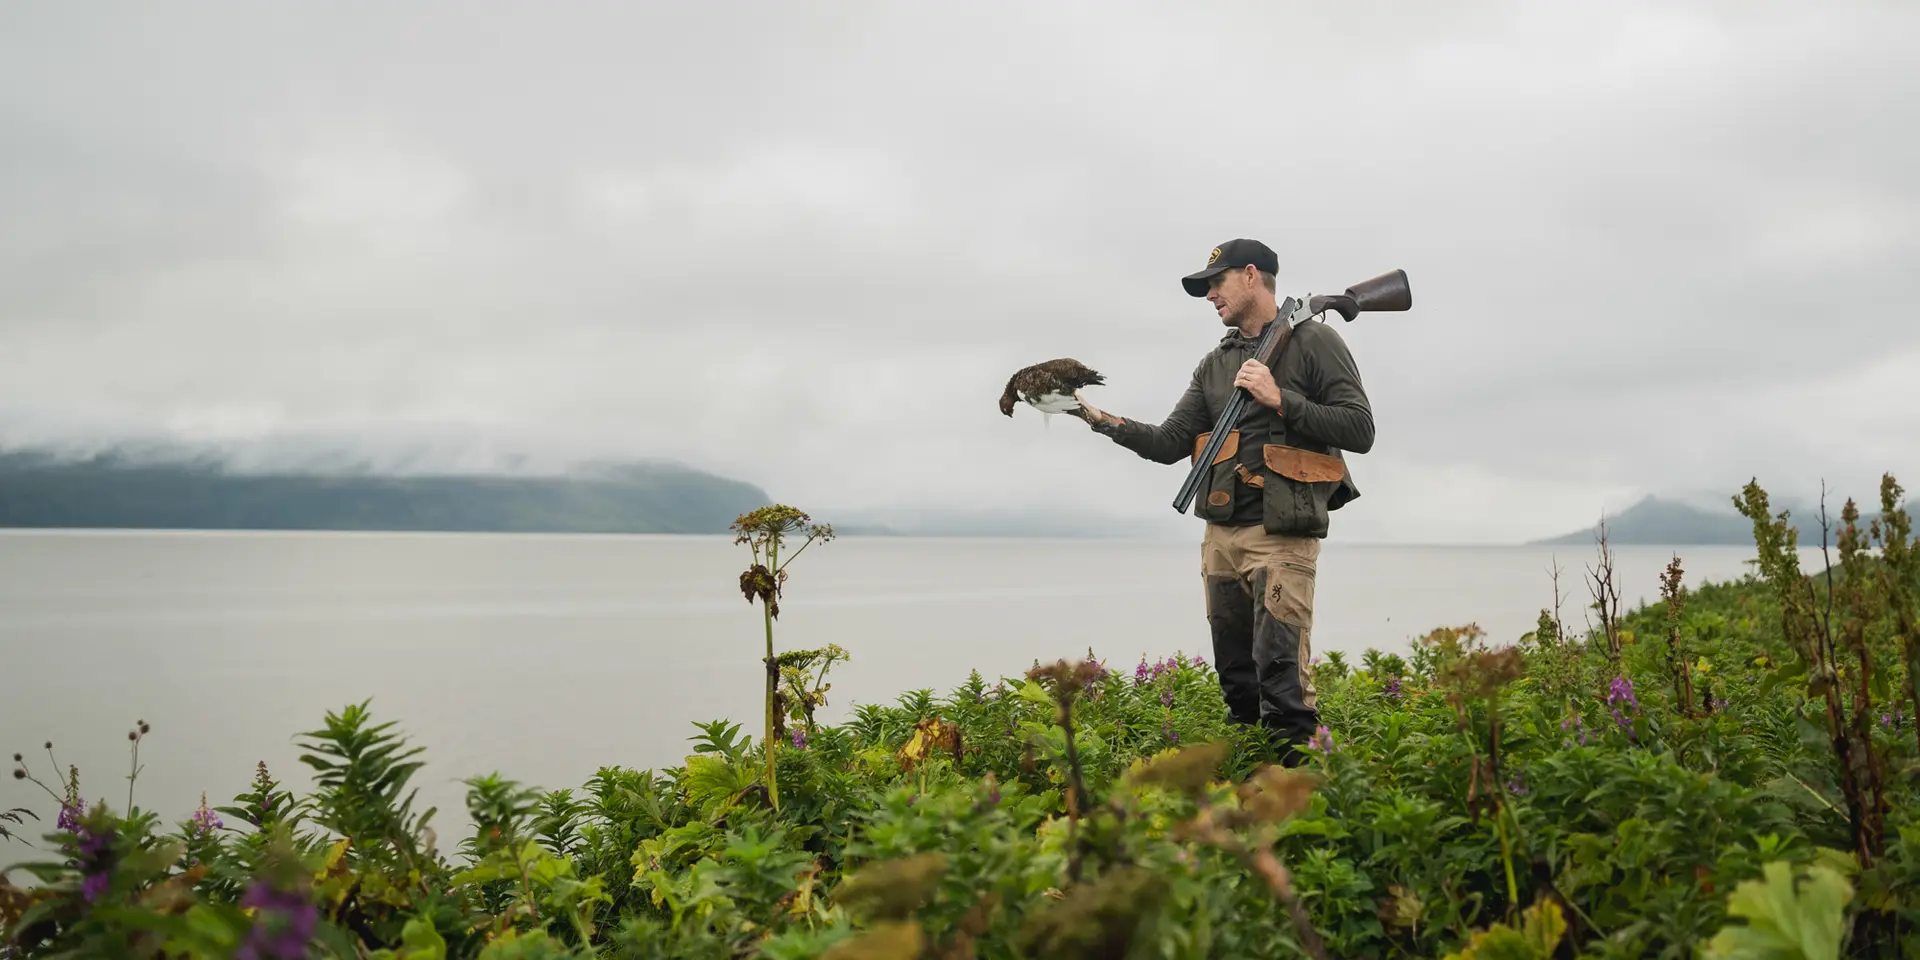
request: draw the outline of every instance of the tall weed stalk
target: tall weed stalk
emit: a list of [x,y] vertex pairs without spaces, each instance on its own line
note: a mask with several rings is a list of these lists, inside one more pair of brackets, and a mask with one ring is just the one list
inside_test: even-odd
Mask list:
[[[825,542],[833,538],[832,526],[814,523],[807,513],[783,504],[772,504],[738,516],[732,526],[737,544],[749,545],[754,563],[739,576],[739,587],[750,604],[757,599],[762,603],[765,638],[765,717],[763,746],[766,784],[770,804],[777,810],[779,803],[775,756],[782,713],[779,707],[781,664],[775,653],[773,625],[779,614],[779,603],[787,578],[786,567],[816,541]],[[783,561],[779,555],[789,536],[805,533],[805,540]]]

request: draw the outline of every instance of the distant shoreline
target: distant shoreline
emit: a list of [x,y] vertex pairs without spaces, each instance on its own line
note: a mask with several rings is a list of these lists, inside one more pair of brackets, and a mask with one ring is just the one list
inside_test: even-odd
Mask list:
[[[181,537],[284,537],[288,536],[445,538],[452,537],[540,539],[705,540],[732,538],[730,532],[656,532],[536,530],[222,527],[0,526],[0,537],[176,536]],[[835,541],[938,542],[1025,542],[1193,545],[1199,541],[1197,529],[1192,537],[1126,535],[890,533],[859,532],[835,533]],[[1406,541],[1381,541],[1329,538],[1328,547],[1339,549],[1436,550],[1520,550],[1569,554],[1593,550],[1598,545],[1529,541],[1490,542]],[[1611,548],[1636,550],[1752,550],[1752,544],[1718,543],[1669,543],[1611,542]],[[1801,550],[1820,548],[1818,543],[1801,543]]]

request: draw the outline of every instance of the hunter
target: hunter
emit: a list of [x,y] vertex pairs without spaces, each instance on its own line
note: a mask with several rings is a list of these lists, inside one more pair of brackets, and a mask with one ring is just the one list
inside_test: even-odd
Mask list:
[[1201,547],[1205,605],[1219,681],[1233,722],[1267,730],[1285,766],[1297,766],[1319,724],[1310,658],[1314,589],[1321,542],[1329,532],[1329,513],[1359,496],[1341,451],[1365,454],[1375,442],[1372,412],[1355,362],[1340,334],[1324,322],[1305,320],[1286,333],[1275,372],[1252,359],[1260,335],[1279,315],[1276,293],[1277,255],[1257,240],[1235,239],[1213,249],[1204,268],[1181,279],[1188,295],[1207,298],[1229,331],[1200,361],[1170,415],[1158,425],[1115,416],[1086,404],[1082,417],[1093,429],[1146,459],[1164,464],[1197,459],[1234,388],[1245,387],[1252,400],[1224,443],[1193,507],[1206,524]]

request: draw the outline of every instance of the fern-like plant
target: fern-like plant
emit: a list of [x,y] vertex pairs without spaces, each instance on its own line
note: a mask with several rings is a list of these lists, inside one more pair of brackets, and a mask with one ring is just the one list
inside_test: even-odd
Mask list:
[[407,786],[424,762],[415,759],[425,748],[407,746],[404,738],[391,732],[394,722],[372,723],[367,700],[336,713],[328,712],[323,729],[305,733],[300,760],[315,771],[315,790],[310,801],[314,810],[313,822],[351,841],[348,849],[355,863],[383,862],[396,851],[409,869],[417,865],[420,851],[416,836],[436,812],[432,807],[417,815],[412,808],[418,791]]

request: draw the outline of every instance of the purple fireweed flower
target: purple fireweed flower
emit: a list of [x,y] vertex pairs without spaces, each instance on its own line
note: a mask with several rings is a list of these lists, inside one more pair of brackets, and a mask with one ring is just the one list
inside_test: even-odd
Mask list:
[[1207,662],[1202,656],[1197,655],[1192,659],[1191,664],[1196,668],[1200,668],[1205,667]]
[[89,874],[84,877],[81,888],[82,898],[89,903],[93,903],[106,893],[112,879],[108,872],[102,871]]
[[1637,699],[1634,694],[1632,682],[1624,677],[1616,677],[1611,683],[1607,701],[1612,716],[1618,726],[1633,737],[1632,725],[1628,715],[1638,709]]
[[802,728],[796,727],[791,732],[790,738],[794,746],[805,750],[807,743],[806,731]]
[[1402,687],[1399,675],[1394,675],[1389,677],[1383,687],[1383,692],[1388,699],[1397,702],[1402,699]]
[[298,892],[276,890],[263,881],[256,881],[238,903],[242,909],[252,908],[256,910],[254,923],[246,939],[234,954],[236,960],[291,960],[305,957],[318,921],[318,909]]
[[1531,792],[1525,784],[1521,775],[1516,773],[1509,780],[1507,786],[1508,791],[1517,796],[1523,796]]
[[1337,749],[1336,743],[1328,727],[1321,725],[1316,728],[1315,733],[1304,748],[1325,755],[1329,755]]
[[203,791],[201,804],[190,820],[191,828],[203,836],[223,827],[223,822],[220,816],[208,807],[206,795]]
[[57,829],[72,833],[78,833],[80,828],[80,817],[83,811],[83,802],[77,797],[69,801],[62,802],[57,819]]
[[[1563,718],[1559,727],[1565,732],[1570,726],[1576,731],[1578,744],[1584,747],[1587,743],[1587,739],[1582,718],[1577,715],[1570,715]],[[1569,747],[1573,745],[1573,741],[1569,739],[1563,739],[1563,747]]]
[[1163,690],[1160,698],[1163,705],[1170,706],[1174,698],[1173,690],[1170,688]]
[[1624,703],[1633,708],[1637,708],[1637,700],[1634,694],[1632,681],[1624,677],[1617,677],[1611,682],[1608,703],[1615,706]]
[[1149,677],[1150,669],[1144,656],[1135,671],[1134,676],[1136,687],[1144,684]]

